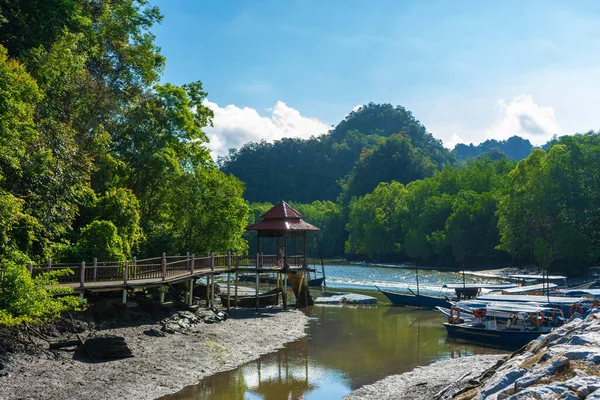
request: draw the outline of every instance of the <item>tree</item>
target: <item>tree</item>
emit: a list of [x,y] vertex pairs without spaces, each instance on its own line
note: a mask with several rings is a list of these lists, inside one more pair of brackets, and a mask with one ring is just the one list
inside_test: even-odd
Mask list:
[[4,254],[0,262],[3,266],[3,273],[0,277],[0,325],[13,326],[25,323],[42,323],[57,318],[64,312],[70,310],[75,310],[79,308],[79,298],[74,296],[66,296],[74,291],[70,288],[57,286],[58,277],[74,273],[70,270],[61,270],[43,273],[32,279],[29,271],[26,267],[28,259],[20,253],[12,251]]
[[125,256],[123,249],[123,243],[121,238],[119,237],[117,227],[110,221],[95,220],[82,229],[76,247],[76,253],[80,260],[89,262],[96,258],[102,261],[125,261]]
[[404,184],[433,175],[435,167],[420,150],[413,147],[409,139],[399,133],[383,140],[371,150],[363,153],[355,167],[351,170],[343,184],[342,202],[347,203],[353,196],[360,196],[370,192],[376,187],[379,182],[387,182],[396,181]]
[[406,201],[406,191],[405,186],[397,182],[380,183],[373,192],[362,197],[353,199],[349,206],[349,216],[346,228],[349,234],[345,247],[346,253],[369,257],[378,260],[394,258],[402,254],[402,234],[404,226],[403,220],[408,212]]

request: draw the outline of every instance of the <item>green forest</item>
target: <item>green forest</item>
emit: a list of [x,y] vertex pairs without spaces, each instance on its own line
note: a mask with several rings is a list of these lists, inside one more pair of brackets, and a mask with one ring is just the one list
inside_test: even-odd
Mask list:
[[[304,214],[305,219],[322,228],[309,250],[324,256],[383,262],[414,262],[430,265],[459,266],[495,266],[536,264],[545,269],[572,275],[581,273],[599,261],[600,199],[600,134],[592,132],[555,138],[541,148],[534,148],[529,141],[516,136],[504,141],[488,140],[476,146],[458,145],[451,151],[447,150],[410,113],[400,106],[370,103],[351,113],[328,134],[307,140],[287,139],[273,143],[248,144],[218,162],[222,170],[237,176],[248,186],[245,196],[249,200],[252,222],[279,199],[292,200],[291,204]],[[288,182],[289,186],[272,185],[271,182]]]
[[310,250],[317,255],[376,261],[410,261],[432,265],[499,265],[536,263],[546,268],[575,273],[597,263],[600,256],[600,136],[594,132],[556,138],[540,149],[523,139],[488,140],[478,145],[459,145],[449,151],[405,107],[371,102],[350,113],[330,131],[307,140],[288,138],[273,142],[248,143],[213,162],[203,128],[212,124],[213,112],[202,103],[208,96],[199,80],[179,86],[160,80],[167,61],[156,44],[152,29],[163,18],[157,8],[144,1],[50,0],[0,2],[0,264],[52,261],[60,262],[111,260],[171,254],[237,251],[253,253],[253,241],[243,230],[273,204],[284,198],[305,215],[307,221],[321,228]]
[[160,53],[151,30],[162,18],[158,9],[144,1],[125,0],[116,2],[105,1],[42,0],[0,2],[0,232],[0,263],[22,260],[65,262],[98,260],[121,260],[135,256],[216,252],[247,249],[242,235],[247,219],[248,207],[243,198],[244,184],[219,170],[206,147],[207,138],[201,128],[211,124],[213,113],[202,104],[207,95],[200,81],[178,86],[160,81],[166,60]]

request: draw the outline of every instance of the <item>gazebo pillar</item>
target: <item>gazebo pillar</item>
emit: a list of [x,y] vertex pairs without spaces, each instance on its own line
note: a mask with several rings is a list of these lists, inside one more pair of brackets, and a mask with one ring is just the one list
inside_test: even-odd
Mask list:
[[304,236],[303,247],[303,266],[307,261],[307,236],[305,232]]

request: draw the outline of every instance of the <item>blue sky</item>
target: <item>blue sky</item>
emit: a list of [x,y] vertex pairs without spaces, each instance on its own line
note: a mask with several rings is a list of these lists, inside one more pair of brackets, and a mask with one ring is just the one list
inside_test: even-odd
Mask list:
[[329,125],[336,124],[357,105],[373,102],[399,104],[409,109],[432,133],[449,147],[457,142],[478,143],[489,138],[503,139],[518,133],[539,145],[553,135],[598,129],[600,102],[600,46],[597,30],[600,25],[600,1],[419,1],[289,0],[221,1],[155,0],[164,15],[163,23],[154,29],[157,41],[168,61],[163,80],[179,84],[201,79],[209,95],[209,106],[215,110],[215,128],[207,129],[215,152],[221,154],[250,140],[273,140],[285,136],[306,137],[324,132]]

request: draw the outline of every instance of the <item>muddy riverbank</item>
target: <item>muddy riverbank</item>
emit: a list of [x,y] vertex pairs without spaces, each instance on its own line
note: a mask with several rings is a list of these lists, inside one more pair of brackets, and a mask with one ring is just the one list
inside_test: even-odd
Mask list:
[[271,308],[258,311],[237,309],[232,311],[228,320],[219,323],[207,324],[202,322],[185,329],[181,333],[167,334],[163,337],[146,335],[145,330],[160,330],[162,325],[157,322],[145,321],[119,328],[97,329],[94,334],[123,336],[134,357],[114,361],[94,362],[84,358],[80,359],[71,352],[57,351],[47,353],[37,352],[30,354],[22,352],[12,353],[5,362],[0,379],[0,399],[105,399],[109,398],[130,399],[153,399],[179,390],[217,372],[229,370],[280,348],[286,343],[297,340],[305,336],[307,317],[300,311]]
[[409,372],[385,378],[373,384],[364,386],[345,397],[344,400],[358,400],[371,399],[375,400],[392,399],[412,400],[451,399],[453,393],[463,388],[469,380],[477,377],[484,371],[491,367],[507,356],[501,355],[483,355],[439,361],[424,367],[419,367]]

